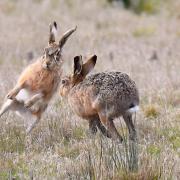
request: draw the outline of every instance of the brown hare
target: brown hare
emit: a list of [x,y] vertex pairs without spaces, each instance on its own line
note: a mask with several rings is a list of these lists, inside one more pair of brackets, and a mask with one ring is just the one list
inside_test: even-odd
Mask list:
[[[97,126],[104,135],[113,139],[113,140],[117,139],[122,141],[122,138],[115,127],[113,120],[118,117],[123,116],[123,117],[128,128],[131,140],[136,140],[136,131],[134,125],[132,121],[132,113],[137,111],[139,108],[139,96],[137,88],[134,81],[131,80],[127,74],[119,72],[104,72],[91,75],[86,78],[86,76],[94,67],[98,56],[94,55],[87,62],[83,64],[82,56],[76,56],[74,59],[74,71],[72,75],[62,78],[60,88],[60,92],[61,96],[67,96],[69,104],[75,113],[79,116],[89,121],[89,127],[91,132],[95,134],[97,131]],[[103,126],[104,124],[107,128],[107,129]]]
[[39,121],[43,112],[44,112],[50,100],[56,91],[59,84],[62,71],[61,68],[62,64],[62,60],[61,56],[63,47],[65,43],[70,36],[76,29],[76,27],[66,32],[62,37],[58,43],[55,42],[55,36],[57,29],[57,25],[54,21],[53,24],[50,24],[50,30],[49,41],[48,46],[44,49],[44,54],[40,57],[32,64],[27,67],[21,75],[16,85],[13,90],[8,93],[7,98],[0,111],[0,118],[6,111],[11,110],[16,111],[20,115],[31,119],[31,123],[26,130],[28,134],[33,128]]

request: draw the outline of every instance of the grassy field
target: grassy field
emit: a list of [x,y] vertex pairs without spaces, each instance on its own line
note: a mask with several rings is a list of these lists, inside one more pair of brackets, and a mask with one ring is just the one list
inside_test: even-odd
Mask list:
[[[136,115],[136,126],[138,134],[138,141],[135,145],[128,141],[126,126],[121,118],[115,121],[119,131],[124,136],[125,140],[123,144],[117,144],[99,134],[94,137],[90,137],[88,131],[88,123],[73,114],[67,103],[67,99],[63,99],[56,93],[41,121],[29,137],[25,135],[24,121],[11,112],[0,118],[0,179],[87,179],[100,180],[113,179],[142,180],[167,179],[178,180],[180,176],[180,62],[180,0],[170,0],[159,2],[159,7],[150,7],[156,9],[154,13],[144,12],[138,15],[130,9],[126,10],[118,3],[109,3],[104,0],[31,0],[27,1],[19,0],[1,0],[0,5],[0,105],[2,105],[5,96],[15,83],[22,70],[31,62],[31,57],[35,58],[41,55],[48,42],[49,23],[56,20],[58,24],[58,36],[68,29],[77,25],[78,29],[65,46],[63,53],[64,63],[63,68],[65,74],[72,72],[73,57],[81,53],[85,58],[95,53],[98,57],[97,64],[93,73],[103,71],[117,70],[128,73],[136,82],[140,92],[141,101],[140,110]],[[132,162],[135,162],[135,169],[131,171]]]

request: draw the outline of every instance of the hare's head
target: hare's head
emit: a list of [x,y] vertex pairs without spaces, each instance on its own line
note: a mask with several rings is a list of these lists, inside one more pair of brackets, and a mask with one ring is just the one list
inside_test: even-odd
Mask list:
[[53,22],[53,24],[50,24],[50,30],[49,41],[48,46],[44,49],[43,62],[43,68],[48,70],[52,70],[56,67],[60,65],[61,65],[62,62],[61,57],[62,49],[67,40],[70,36],[76,29],[76,27],[67,31],[67,32],[63,34],[63,35],[58,43],[56,43],[55,39],[57,31],[57,26],[56,22]]
[[94,55],[88,59],[85,63],[83,63],[81,54],[80,56],[78,56],[74,57],[74,67],[72,75],[68,76],[64,76],[66,77],[62,78],[60,88],[60,93],[62,96],[66,96],[71,89],[75,86],[77,85],[84,80],[86,76],[94,67],[96,63],[97,57],[98,56]]

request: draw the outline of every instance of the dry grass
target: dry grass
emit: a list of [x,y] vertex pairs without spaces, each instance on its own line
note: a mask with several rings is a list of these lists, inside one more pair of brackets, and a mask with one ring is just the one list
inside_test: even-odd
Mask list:
[[130,11],[126,11],[120,6],[110,5],[104,0],[95,0],[89,1],[79,0],[75,1],[69,0],[36,0],[26,1],[18,0],[14,1],[2,0],[0,4],[0,25],[1,29],[0,44],[0,104],[2,104],[4,97],[13,86],[19,74],[29,62],[28,58],[29,54],[39,56],[47,43],[48,37],[48,24],[55,19],[59,25],[59,35],[67,29],[77,24],[78,29],[74,36],[68,42],[64,49],[64,74],[71,71],[73,57],[78,54],[88,55],[96,53],[98,57],[97,65],[94,71],[116,70],[128,73],[136,82],[140,90],[141,102],[141,109],[136,118],[136,125],[138,133],[138,144],[133,144],[127,140],[127,130],[121,119],[116,119],[116,125],[125,139],[123,144],[119,145],[103,137],[99,134],[95,137],[89,137],[87,123],[73,114],[67,104],[66,100],[62,100],[58,95],[53,99],[41,122],[30,136],[26,136],[23,125],[23,120],[11,113],[4,115],[0,120],[0,179],[28,179],[32,177],[36,179],[143,179],[178,179],[180,175],[180,131],[179,127],[180,117],[180,86],[179,69],[180,65],[179,12],[180,1],[168,1],[159,12],[154,15],[136,15]]

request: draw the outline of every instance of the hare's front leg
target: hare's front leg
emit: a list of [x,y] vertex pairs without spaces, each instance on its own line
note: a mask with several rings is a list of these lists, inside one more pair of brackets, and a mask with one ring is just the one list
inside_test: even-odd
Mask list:
[[23,85],[21,84],[22,85],[18,85],[20,84],[16,85],[14,89],[12,89],[7,95],[8,100],[9,99],[13,99],[11,100],[15,99],[16,95],[18,94],[21,89],[23,89]]
[[89,121],[89,127],[91,134],[96,134],[97,130],[97,126],[98,128],[104,136],[109,137],[107,138],[111,138],[111,136],[107,129],[104,127],[100,120],[98,114],[97,116],[90,120]]
[[108,130],[104,127],[99,118],[96,120],[96,124],[98,128],[104,136],[105,136],[109,138],[111,138],[111,135]]
[[122,137],[118,132],[114,124],[113,119],[109,118],[105,115],[103,114],[105,113],[99,113],[99,116],[102,123],[106,126],[107,126],[107,129],[110,134],[110,136],[111,136],[113,140],[117,140],[121,142],[123,141],[123,138]]
[[29,99],[29,100],[25,102],[24,106],[27,108],[29,108],[35,104],[35,103],[41,99],[42,99],[43,95],[43,93],[37,93],[39,94],[35,94],[35,95],[30,98],[32,99]]
[[91,134],[94,135],[97,133],[96,121],[97,120],[93,118],[92,120],[92,117],[89,121],[89,129]]

